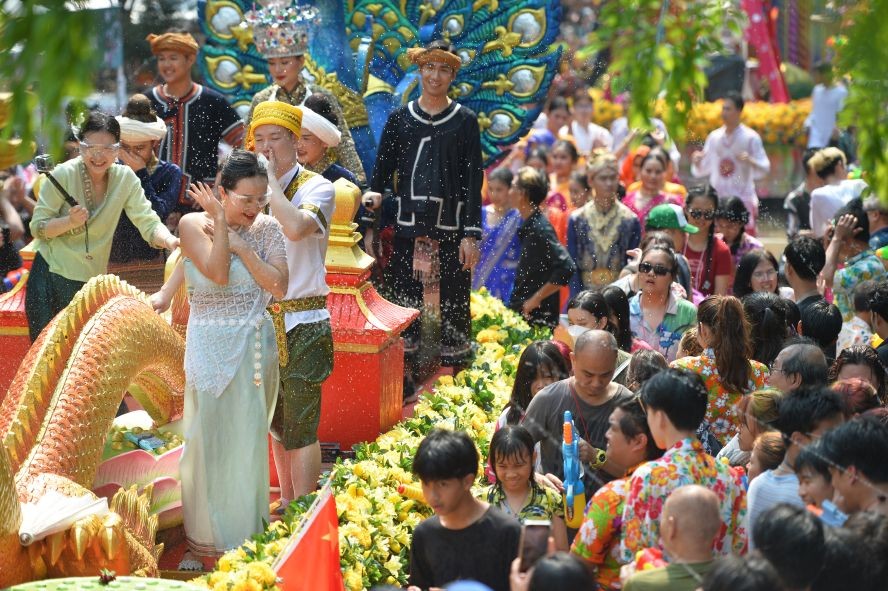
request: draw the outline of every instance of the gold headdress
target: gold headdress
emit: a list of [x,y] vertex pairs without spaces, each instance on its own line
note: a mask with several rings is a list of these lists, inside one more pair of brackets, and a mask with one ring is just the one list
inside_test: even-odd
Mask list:
[[245,142],[245,148],[252,151],[255,145],[254,138],[254,129],[264,125],[278,125],[293,132],[298,138],[301,134],[302,108],[277,101],[261,102],[255,107]]

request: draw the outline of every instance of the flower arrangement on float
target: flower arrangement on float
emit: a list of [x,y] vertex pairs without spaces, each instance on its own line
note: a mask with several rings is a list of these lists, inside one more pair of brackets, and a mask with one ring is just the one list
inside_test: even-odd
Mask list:
[[[548,338],[547,332],[531,330],[522,318],[483,290],[471,294],[472,331],[477,346],[472,366],[456,375],[440,377],[432,392],[423,394],[417,403],[413,417],[399,423],[374,441],[356,445],[354,460],[337,461],[329,475],[339,517],[340,562],[346,587],[349,591],[358,591],[379,584],[405,585],[407,581],[410,542],[413,529],[432,512],[423,502],[421,490],[411,471],[413,457],[422,438],[435,427],[465,430],[480,449],[484,465],[495,422],[509,398],[519,356],[526,345],[538,338]],[[277,589],[275,574],[271,566],[309,511],[316,495],[309,495],[291,503],[281,521],[271,523],[265,531],[219,559],[216,570],[193,581],[216,591],[260,591]]]
[[[807,137],[803,124],[811,111],[811,98],[806,98],[783,104],[760,101],[746,102],[743,112],[742,122],[760,134],[764,143],[772,145],[780,144],[784,145],[805,147]],[[721,101],[696,103],[692,108],[688,123],[688,140],[703,141],[709,133],[722,125],[721,114]],[[615,119],[624,116],[623,105],[604,99],[599,90],[595,96],[593,122],[608,128]],[[655,109],[656,115],[661,117],[666,105],[658,103]]]

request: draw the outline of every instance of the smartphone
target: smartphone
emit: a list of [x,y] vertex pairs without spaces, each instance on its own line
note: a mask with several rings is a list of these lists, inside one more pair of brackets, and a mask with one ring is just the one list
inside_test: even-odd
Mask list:
[[551,532],[551,522],[548,520],[527,520],[522,527],[519,548],[519,571],[526,572],[535,566],[540,559],[545,556],[548,548],[548,542]]

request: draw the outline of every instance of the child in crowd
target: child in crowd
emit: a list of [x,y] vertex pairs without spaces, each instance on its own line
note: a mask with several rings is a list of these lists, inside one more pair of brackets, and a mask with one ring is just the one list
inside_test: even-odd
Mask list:
[[551,521],[551,534],[555,542],[556,549],[566,551],[568,547],[566,526],[563,518],[564,512],[561,496],[550,488],[539,485],[534,478],[534,464],[537,453],[533,439],[527,429],[519,425],[507,425],[495,433],[491,440],[489,452],[489,461],[493,467],[496,483],[485,488],[480,498],[491,505],[516,518],[522,523],[526,520],[542,519]]
[[799,483],[799,496],[807,507],[821,508],[824,500],[833,500],[834,492],[828,462],[824,459],[822,449],[819,442],[815,442],[802,450],[796,460],[794,467]]
[[786,447],[779,433],[772,431],[763,434],[756,438],[753,447],[747,467],[747,479],[750,484],[757,477],[766,471],[775,469],[780,466],[783,461],[786,451]]
[[518,237],[518,230],[521,224],[521,217],[513,207],[510,196],[510,191],[513,175],[507,167],[499,167],[487,175],[488,196],[491,203],[483,208],[481,217],[483,236],[480,246],[481,256],[473,274],[472,288],[477,290],[485,286],[491,295],[503,301],[508,301],[515,278],[520,252],[520,243]]
[[414,530],[410,552],[410,586],[418,590],[444,586],[457,579],[470,579],[486,584],[495,591],[507,591],[509,587],[509,574],[511,563],[517,555],[520,535],[520,525],[517,520],[473,496],[471,489],[478,471],[479,455],[475,445],[465,432],[436,429],[427,435],[419,445],[413,460],[413,472],[421,480],[424,498],[436,514],[421,522]]
[[681,359],[687,357],[693,357],[703,355],[703,348],[700,344],[697,337],[697,327],[692,327],[685,332],[679,342],[679,348],[675,359]]

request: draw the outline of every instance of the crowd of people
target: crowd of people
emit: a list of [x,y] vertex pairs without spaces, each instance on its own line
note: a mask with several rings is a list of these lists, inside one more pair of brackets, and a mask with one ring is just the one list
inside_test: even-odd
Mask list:
[[[35,253],[25,305],[33,340],[89,279],[106,271],[110,262],[158,261],[178,246],[185,258],[151,303],[163,312],[184,282],[191,304],[186,351],[185,453],[182,462],[185,528],[191,553],[182,566],[194,569],[260,530],[272,511],[315,489],[321,469],[318,439],[321,385],[332,370],[333,351],[324,262],[336,180],[344,178],[365,188],[358,220],[367,249],[385,269],[378,278],[398,304],[422,308],[431,283],[441,301],[441,363],[458,369],[471,358],[469,289],[485,288],[536,326],[555,329],[556,340],[531,343],[521,356],[512,393],[491,441],[482,491],[475,485],[481,456],[464,432],[435,431],[422,442],[412,465],[435,516],[417,526],[410,551],[410,584],[423,590],[470,578],[494,589],[774,590],[879,589],[888,574],[888,475],[881,459],[888,450],[886,365],[888,358],[888,210],[863,180],[849,180],[846,153],[834,146],[812,146],[804,155],[805,181],[786,198],[788,244],[778,258],[757,239],[759,204],[754,183],[770,170],[759,134],[740,123],[745,101],[737,92],[724,96],[720,126],[690,158],[690,178],[679,177],[680,152],[656,118],[644,129],[631,129],[623,117],[606,130],[592,122],[593,97],[583,85],[550,99],[535,129],[493,170],[482,168],[478,117],[447,95],[463,61],[441,40],[408,52],[420,74],[421,96],[394,110],[385,127],[373,171],[365,175],[337,98],[302,80],[306,38],[293,22],[255,36],[275,83],[255,97],[246,122],[217,94],[190,78],[199,45],[189,34],[176,30],[148,37],[164,83],[132,97],[121,116],[90,112],[72,130],[70,158],[33,182],[22,169],[5,179],[0,197],[4,255],[33,236]],[[567,527],[563,438],[565,411],[572,413],[587,504],[579,527]],[[521,522],[543,519],[550,523],[550,553],[531,568],[521,562]],[[281,501],[269,509],[266,434],[271,430]],[[424,331],[418,323],[405,332],[405,353],[415,352]],[[219,164],[220,143],[235,148]]]

